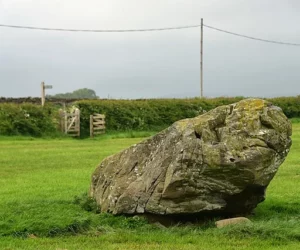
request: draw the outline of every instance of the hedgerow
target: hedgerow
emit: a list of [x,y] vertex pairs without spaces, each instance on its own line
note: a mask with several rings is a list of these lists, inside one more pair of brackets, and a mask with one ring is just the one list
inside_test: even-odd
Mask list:
[[300,95],[299,95],[295,97],[280,97],[267,99],[275,105],[281,107],[283,111],[288,118],[299,118],[300,116]]
[[[226,105],[237,102],[245,98],[243,97],[221,97],[209,99],[207,98],[179,99],[152,99],[130,100],[82,100],[74,103],[81,110],[81,129],[83,134],[87,134],[89,129],[89,115],[99,113],[106,115],[106,123],[107,129],[115,131],[122,130],[155,130],[164,128],[170,125],[174,122],[181,119],[193,117],[222,105]],[[288,118],[300,117],[300,96],[295,97],[285,97],[273,98],[267,99],[275,105],[281,107]]]
[[[90,115],[99,113],[106,115],[106,126],[108,131],[125,131],[130,130],[143,131],[157,131],[167,127],[177,120],[193,117],[215,108],[219,106],[234,103],[244,99],[244,97],[220,97],[218,98],[213,98],[169,99],[151,99],[129,100],[82,100],[74,102],[73,105],[77,106],[81,112],[81,133],[84,137],[89,134],[89,125]],[[58,116],[58,107],[48,103],[44,108],[39,105],[26,103],[21,104],[7,103],[0,103],[0,135],[25,135],[38,136],[57,133]],[[281,107],[288,118],[300,118],[300,96],[294,97],[281,97],[267,99],[275,105]]]
[[218,106],[236,102],[242,99],[242,97],[237,97],[235,98],[225,98],[203,99],[199,99],[195,98],[191,99],[151,99],[129,100],[89,100],[79,101],[75,103],[81,111],[81,129],[83,134],[87,134],[89,127],[89,115],[99,113],[106,115],[106,125],[109,130],[117,131],[122,130],[158,130],[166,127],[178,120],[186,118],[194,117]]
[[39,136],[56,133],[57,129],[57,125],[56,112],[51,105],[48,105],[43,108],[39,105],[36,105],[27,103],[21,104],[8,103],[0,104],[0,135],[20,135]]

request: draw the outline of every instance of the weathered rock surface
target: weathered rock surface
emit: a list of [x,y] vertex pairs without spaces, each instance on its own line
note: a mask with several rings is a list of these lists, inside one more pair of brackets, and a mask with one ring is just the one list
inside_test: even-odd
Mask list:
[[291,124],[279,108],[266,101],[258,99],[247,99],[231,105],[219,107],[198,117],[178,121],[165,130],[150,138],[119,153],[104,159],[93,174],[90,191],[90,196],[94,197],[103,212],[110,212],[114,214],[141,214],[146,213],[166,215],[197,215],[209,212],[216,214],[240,214],[249,212],[264,200],[266,188],[272,179],[288,153],[291,145]]

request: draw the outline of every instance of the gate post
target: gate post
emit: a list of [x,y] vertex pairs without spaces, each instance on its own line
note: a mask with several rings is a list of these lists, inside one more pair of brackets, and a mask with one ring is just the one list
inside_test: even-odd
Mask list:
[[66,135],[68,132],[68,114],[65,110],[64,113],[64,131]]
[[93,115],[90,115],[90,137],[93,138],[94,137],[93,124]]
[[76,116],[75,123],[75,129],[77,132],[77,136],[80,137],[80,111],[77,107],[75,110],[75,118]]
[[59,109],[59,128],[62,133],[64,133],[64,128],[65,118],[64,118],[65,116],[65,112],[61,109]]

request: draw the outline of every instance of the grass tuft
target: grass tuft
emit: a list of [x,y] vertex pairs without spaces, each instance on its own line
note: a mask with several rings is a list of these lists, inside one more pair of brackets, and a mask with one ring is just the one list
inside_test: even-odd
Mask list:
[[75,196],[74,199],[73,203],[78,205],[84,210],[89,212],[100,213],[101,209],[101,208],[96,202],[94,198],[90,197],[89,197],[87,193],[83,193],[83,194],[79,196]]

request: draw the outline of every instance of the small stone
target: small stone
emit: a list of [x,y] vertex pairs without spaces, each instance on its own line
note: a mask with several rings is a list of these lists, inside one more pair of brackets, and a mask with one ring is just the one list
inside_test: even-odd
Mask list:
[[39,238],[37,236],[33,234],[30,234],[29,233],[28,238],[34,239]]
[[248,218],[244,217],[238,217],[234,218],[227,219],[216,221],[216,223],[215,224],[217,228],[222,228],[226,226],[231,225],[238,224],[249,223],[251,222]]

